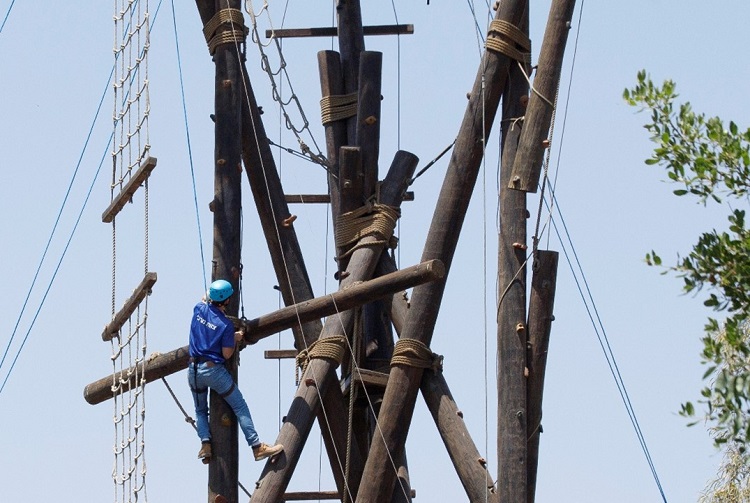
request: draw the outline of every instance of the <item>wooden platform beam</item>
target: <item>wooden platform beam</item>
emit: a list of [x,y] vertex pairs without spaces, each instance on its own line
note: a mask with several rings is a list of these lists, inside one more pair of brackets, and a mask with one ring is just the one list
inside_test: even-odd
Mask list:
[[117,196],[115,196],[111,203],[102,214],[102,221],[105,223],[111,223],[119,212],[128,202],[132,201],[132,197],[140,186],[147,180],[157,163],[157,159],[153,157],[148,157],[142,163],[136,172],[125,185]]

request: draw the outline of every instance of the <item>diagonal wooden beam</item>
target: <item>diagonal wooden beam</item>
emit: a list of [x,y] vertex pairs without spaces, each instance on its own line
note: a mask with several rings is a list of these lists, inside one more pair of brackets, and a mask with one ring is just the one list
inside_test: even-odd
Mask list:
[[[312,425],[312,419],[320,408],[320,399],[337,380],[335,370],[337,363],[327,358],[318,358],[310,361],[301,383],[296,393],[284,424],[277,440],[285,446],[285,452],[275,464],[267,463],[260,477],[259,486],[253,494],[251,502],[275,503],[281,498],[291,478]],[[414,155],[407,152],[399,151],[381,187],[381,203],[399,207],[408,182],[416,167],[418,160]],[[383,248],[374,237],[365,237],[359,242],[371,244],[354,250],[347,269],[348,276],[341,283],[342,290],[352,283],[371,278]],[[346,311],[326,319],[320,339],[350,333],[353,322],[353,313]]]
[[[492,478],[487,471],[487,467],[474,442],[442,372],[423,372],[420,388],[422,395],[434,421],[458,476],[470,501],[483,501],[487,503],[499,503],[499,498],[494,489]],[[410,308],[405,296],[398,293],[393,295],[390,306],[391,319],[399,335],[406,323]],[[383,253],[378,268],[378,274],[389,274],[396,270],[396,266],[391,257]],[[402,493],[398,482],[394,490],[394,496]]]
[[[423,258],[439,258],[449,271],[461,229],[477,177],[484,149],[483,139],[490,133],[505,83],[511,60],[503,54],[485,50],[448,168],[423,251]],[[383,436],[382,441],[373,442],[362,479],[358,501],[369,502],[383,501],[392,494],[396,478],[388,462],[388,455],[398,456],[403,450],[412,416],[423,369],[400,365],[393,365],[378,419]],[[439,308],[445,287],[445,279],[427,286],[416,287],[413,292],[411,310],[402,337],[417,340],[428,345],[431,341]],[[500,3],[496,18],[518,25],[528,2],[524,0],[512,0]]]

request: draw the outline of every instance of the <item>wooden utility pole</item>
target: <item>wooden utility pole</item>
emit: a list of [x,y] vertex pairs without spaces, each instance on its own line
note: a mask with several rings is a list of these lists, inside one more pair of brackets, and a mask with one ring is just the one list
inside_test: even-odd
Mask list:
[[[233,21],[218,23],[213,33],[206,34],[216,67],[215,82],[215,195],[210,206],[214,217],[214,234],[212,280],[227,279],[238,292],[241,264],[240,240],[241,236],[241,111],[242,87],[240,54],[237,48],[245,41],[241,22]],[[212,434],[212,457],[209,466],[208,501],[212,503],[219,494],[231,503],[238,501],[238,431],[236,418],[231,409],[213,389],[210,398],[210,426]],[[239,11],[241,4],[240,0],[195,0],[205,26],[218,13],[228,8]],[[234,295],[227,309],[228,314],[237,316],[239,304],[239,295]],[[238,353],[225,364],[236,381]]]
[[[527,206],[525,193],[507,188],[523,124],[522,118],[526,111],[529,85],[518,64],[512,64],[509,70],[509,77],[503,95],[503,106],[501,126],[501,155],[499,209],[498,276],[499,302],[497,318],[497,353],[498,371],[497,382],[498,404],[497,426],[498,478],[498,490],[500,501],[523,502],[526,497],[526,468],[527,456],[526,405],[527,342],[526,309]],[[528,36],[529,17],[525,11],[519,29]]]

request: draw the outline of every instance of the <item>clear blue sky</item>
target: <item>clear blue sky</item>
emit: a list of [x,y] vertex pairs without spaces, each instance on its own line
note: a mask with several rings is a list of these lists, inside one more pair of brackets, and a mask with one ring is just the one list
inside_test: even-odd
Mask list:
[[[689,428],[677,414],[680,403],[697,397],[701,386],[700,339],[707,312],[700,299],[681,295],[680,282],[644,265],[644,254],[654,248],[668,262],[691,246],[700,232],[725,225],[722,211],[673,196],[659,169],[642,164],[651,148],[639,116],[620,97],[643,67],[657,80],[675,79],[680,94],[698,110],[746,125],[750,110],[744,91],[750,72],[746,53],[750,4],[737,0],[719,2],[636,0],[629,2],[585,2],[572,85],[568,89],[581,1],[577,6],[567,49],[551,166],[557,178],[557,199],[633,404],[668,502],[694,501],[721,461],[702,426]],[[108,93],[51,247],[9,351],[11,359],[28,333],[28,339],[0,399],[0,429],[3,433],[3,491],[5,500],[105,501],[112,496],[112,403],[90,406],[82,399],[82,387],[110,372],[110,348],[99,336],[110,315],[111,229],[99,220],[109,201],[110,162],[107,158],[70,247],[34,325],[30,327],[96,171],[111,130],[112,95]],[[0,167],[5,178],[0,187],[0,251],[1,350],[5,350],[74,171],[113,62],[112,3],[76,2],[64,5],[18,1],[0,36]],[[565,257],[561,256],[545,393],[537,501],[544,502],[655,502],[662,501],[604,358]],[[400,37],[400,59],[395,37],[366,39],[367,49],[384,51],[382,169],[400,147],[428,162],[456,137],[480,57],[470,2],[396,2],[398,22],[415,24],[415,35]],[[159,163],[150,184],[150,268],[160,275],[149,302],[149,352],[165,352],[186,344],[189,313],[204,285],[177,69],[170,2],[164,1],[153,28],[149,64],[151,99],[150,143]],[[496,125],[452,268],[432,347],[445,356],[445,374],[473,437],[496,479],[495,364],[497,129]],[[147,487],[151,501],[200,501],[205,497],[207,469],[195,458],[200,443],[160,382],[147,386]],[[213,70],[194,3],[178,2],[176,9],[205,256],[210,259],[213,134]],[[263,349],[293,347],[289,331],[243,352],[239,380],[262,438],[272,442],[295,390],[292,363],[263,360]],[[464,494],[423,401],[419,398],[407,445],[412,484],[420,501],[465,501]],[[250,194],[245,184],[245,307],[248,318],[275,310],[280,302]],[[416,201],[404,206],[399,260],[404,267],[418,262],[447,161],[447,156],[415,183]],[[334,289],[332,254],[325,207],[294,207],[295,221],[316,295]],[[316,51],[331,48],[331,39],[302,39],[283,42],[290,77],[321,147],[324,143],[319,123]],[[294,490],[334,489],[315,428],[289,488]],[[322,169],[289,156],[277,157],[286,193],[320,193],[326,189]],[[281,1],[271,13],[275,27],[330,26],[332,2],[289,2],[284,20]],[[248,46],[248,65],[270,137],[295,147],[274,109],[267,76],[259,71],[256,47]],[[549,3],[532,1],[531,22],[535,62],[541,45]],[[363,11],[365,24],[394,24],[394,11],[389,2],[370,2]],[[251,488],[263,467],[241,446],[240,482]],[[142,270],[118,272],[118,305],[141,278]],[[192,415],[192,405],[183,372],[167,378]],[[474,2],[480,26],[486,23],[486,3]],[[543,244],[562,252],[555,233]],[[538,198],[530,195],[529,207],[535,217]],[[0,0],[3,17],[11,2]]]

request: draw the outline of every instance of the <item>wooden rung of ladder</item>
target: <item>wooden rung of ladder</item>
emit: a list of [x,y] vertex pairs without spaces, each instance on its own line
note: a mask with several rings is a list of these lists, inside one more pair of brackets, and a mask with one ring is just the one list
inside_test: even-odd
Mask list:
[[[298,194],[294,195],[285,195],[286,202],[290,204],[297,203],[311,204],[312,203],[330,203],[330,195],[326,194]],[[414,191],[407,191],[404,196],[403,201],[414,201]]]
[[111,203],[101,216],[104,223],[109,223],[113,221],[115,217],[125,205],[126,203],[131,201],[133,196],[136,191],[145,181],[156,166],[157,159],[153,157],[148,157],[142,163],[136,172],[125,185],[117,196],[115,196]]
[[[336,27],[321,27],[317,28],[285,29],[274,30],[266,30],[265,35],[267,39],[273,36],[279,38],[322,37],[334,37],[338,35],[338,31]],[[414,28],[413,24],[400,24],[396,25],[383,25],[363,26],[363,32],[364,36],[390,35],[410,35],[414,33]]]
[[157,280],[157,274],[154,272],[147,272],[144,278],[135,290],[129,299],[127,299],[120,311],[116,313],[111,322],[107,324],[102,333],[102,340],[107,341],[111,340],[117,334],[124,324],[130,317],[146,296],[150,294],[153,286]]

